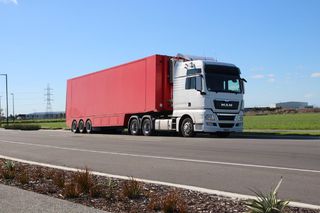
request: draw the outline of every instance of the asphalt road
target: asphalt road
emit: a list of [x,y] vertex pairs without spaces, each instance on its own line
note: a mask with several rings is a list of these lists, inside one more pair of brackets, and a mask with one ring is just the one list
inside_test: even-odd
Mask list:
[[280,197],[292,200],[311,204],[320,205],[320,138],[289,139],[285,138],[229,138],[221,139],[212,137],[188,138],[157,136],[153,137],[98,134],[89,135],[83,134],[75,134],[63,131],[20,131],[0,130],[0,155],[63,166],[82,168],[87,165],[91,170],[113,174],[187,185],[244,194],[252,194],[252,188],[268,191],[284,176],[284,180],[279,191]]

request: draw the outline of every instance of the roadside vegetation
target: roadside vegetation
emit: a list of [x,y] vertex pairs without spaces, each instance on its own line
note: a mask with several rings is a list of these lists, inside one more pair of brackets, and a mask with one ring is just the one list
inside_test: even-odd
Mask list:
[[2,120],[2,124],[1,126],[6,129],[13,129],[32,130],[36,130],[35,127],[39,127],[36,129],[66,129],[67,127],[65,121],[65,119],[41,119],[37,120],[15,120],[14,123],[11,119],[8,126],[5,121],[6,120]]
[[244,116],[244,129],[247,130],[320,130],[320,113],[298,113],[296,114],[281,114],[259,115],[248,115]]
[[231,199],[203,193],[160,185],[144,183],[136,180],[132,177],[125,180],[94,175],[87,167],[74,172],[55,169],[6,160],[0,158],[0,183],[13,186],[58,198],[78,203],[106,211],[113,212],[127,212],[138,213],[142,212],[155,213],[159,212],[166,213],[186,213],[209,212],[215,213],[226,212],[277,213],[296,213],[300,212],[309,213],[320,213],[320,210],[316,210],[288,207],[288,201],[279,201],[277,195],[277,191],[281,182],[277,186],[270,194],[256,193],[257,199],[245,201]]

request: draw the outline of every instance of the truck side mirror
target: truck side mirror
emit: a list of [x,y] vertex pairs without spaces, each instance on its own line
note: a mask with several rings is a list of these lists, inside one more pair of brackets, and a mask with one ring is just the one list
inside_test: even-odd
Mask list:
[[242,78],[241,79],[240,83],[241,82],[242,93],[244,94],[245,92],[244,82],[247,83],[246,79]]
[[202,92],[202,77],[200,76],[196,76],[196,88],[194,88],[198,91]]

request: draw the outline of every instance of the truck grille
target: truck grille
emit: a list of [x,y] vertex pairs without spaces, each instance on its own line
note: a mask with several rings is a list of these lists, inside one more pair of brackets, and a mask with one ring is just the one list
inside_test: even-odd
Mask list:
[[232,101],[222,101],[214,100],[214,105],[215,109],[227,109],[234,110],[238,109],[239,103],[240,102]]
[[235,117],[234,115],[229,115],[231,116],[227,115],[217,115],[219,120],[222,121],[234,121]]
[[234,126],[234,124],[233,123],[229,124],[231,123],[219,123],[220,128],[233,128]]

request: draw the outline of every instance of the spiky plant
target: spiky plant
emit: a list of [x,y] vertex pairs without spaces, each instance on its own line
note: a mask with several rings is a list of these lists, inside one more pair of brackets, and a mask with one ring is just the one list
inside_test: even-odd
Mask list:
[[256,194],[257,198],[246,202],[246,205],[249,209],[248,213],[282,213],[284,212],[284,208],[289,204],[289,201],[285,201],[278,199],[277,193],[280,186],[282,182],[282,178],[281,178],[274,190],[267,194],[262,193],[261,191],[253,190],[252,191]]
[[5,179],[14,179],[14,178],[16,174],[16,169],[15,164],[14,162],[10,160],[6,160],[3,164],[2,169],[2,174]]

